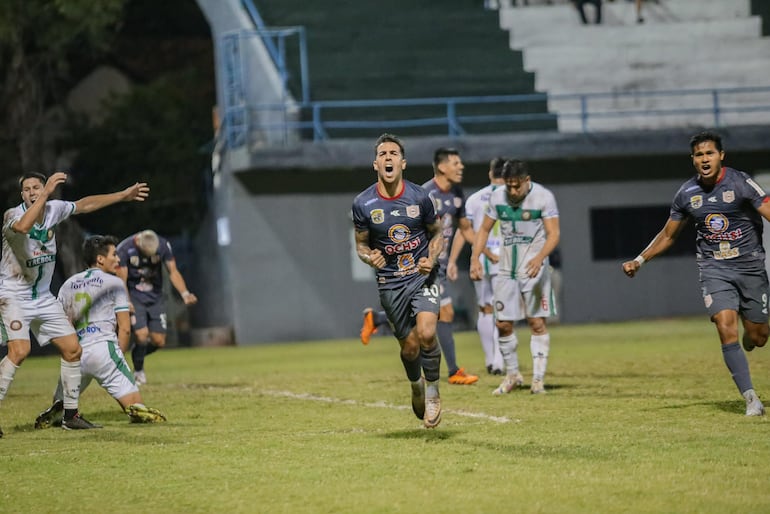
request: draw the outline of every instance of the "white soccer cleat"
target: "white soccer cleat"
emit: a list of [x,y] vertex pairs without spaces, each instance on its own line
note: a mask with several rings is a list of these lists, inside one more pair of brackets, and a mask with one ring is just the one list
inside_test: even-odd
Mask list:
[[523,376],[518,372],[514,375],[507,375],[503,380],[499,386],[491,394],[498,396],[510,393],[514,389],[523,386]]
[[742,394],[746,400],[746,416],[761,416],[765,415],[765,410],[764,406],[758,397],[753,389],[749,389]]
[[425,412],[423,421],[426,428],[434,428],[439,425],[441,418],[441,401],[439,396],[434,397],[429,397],[425,399]]
[[147,381],[146,376],[144,371],[140,371],[134,371],[135,383],[138,385],[143,385],[147,384]]
[[530,392],[532,393],[530,394],[545,394],[546,392],[545,388],[544,387],[544,383],[542,379],[533,379]]

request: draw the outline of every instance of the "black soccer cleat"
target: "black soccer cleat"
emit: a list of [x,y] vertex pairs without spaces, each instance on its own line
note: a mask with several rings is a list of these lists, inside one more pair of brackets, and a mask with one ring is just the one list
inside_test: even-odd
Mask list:
[[62,419],[62,428],[65,430],[71,430],[94,429],[101,429],[103,426],[96,424],[92,423],[87,420],[79,413],[77,413],[71,419]]
[[50,407],[38,415],[35,421],[34,426],[35,429],[46,429],[58,423],[60,416],[64,409],[63,404],[63,400],[56,400]]

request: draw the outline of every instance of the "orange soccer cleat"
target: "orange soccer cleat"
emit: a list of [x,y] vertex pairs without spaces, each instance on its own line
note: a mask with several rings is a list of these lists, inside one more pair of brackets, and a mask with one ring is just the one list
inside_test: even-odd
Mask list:
[[449,377],[449,383],[457,385],[470,385],[475,383],[478,381],[479,377],[475,375],[469,374],[464,371],[464,368],[460,368],[454,374]]
[[363,313],[363,325],[360,332],[360,337],[361,341],[364,345],[368,345],[370,341],[372,335],[377,332],[377,328],[374,322],[374,316],[372,308],[366,308]]

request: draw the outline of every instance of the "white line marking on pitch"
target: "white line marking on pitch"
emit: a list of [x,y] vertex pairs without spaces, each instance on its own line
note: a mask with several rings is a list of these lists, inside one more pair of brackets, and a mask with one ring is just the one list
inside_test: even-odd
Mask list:
[[[268,396],[289,398],[291,399],[312,401],[344,405],[361,405],[372,408],[386,408],[398,410],[411,410],[411,406],[392,405],[383,401],[373,402],[361,402],[354,400],[348,400],[336,398],[326,397],[305,393],[295,393],[288,391],[262,390],[261,393]],[[471,412],[459,410],[445,409],[443,412],[466,417],[486,420],[498,423],[517,423],[521,421],[517,419],[512,419],[502,416],[495,416],[483,413]]]

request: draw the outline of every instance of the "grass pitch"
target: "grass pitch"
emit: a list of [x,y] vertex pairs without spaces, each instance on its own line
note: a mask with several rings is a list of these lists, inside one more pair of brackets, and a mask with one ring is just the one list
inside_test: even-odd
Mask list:
[[[25,362],[0,410],[0,422],[6,437],[0,440],[0,512],[26,513],[63,511],[188,513],[199,512],[263,513],[586,513],[609,512],[735,513],[770,512],[767,470],[770,457],[770,419],[744,417],[745,406],[723,363],[715,329],[705,318],[628,323],[551,327],[551,349],[545,395],[530,395],[527,388],[501,398],[490,395],[501,379],[483,373],[477,386],[451,386],[442,381],[443,421],[436,430],[426,430],[410,411],[409,392],[394,338],[377,337],[365,348],[356,339],[247,347],[163,350],[147,358],[149,385],[142,387],[145,403],[164,412],[170,420],[162,425],[130,425],[113,400],[94,383],[82,396],[81,409],[88,419],[106,425],[102,430],[69,432],[58,429],[33,430],[34,417],[47,406],[58,372],[58,357],[33,358]],[[756,391],[770,404],[770,351],[769,347],[748,354]],[[475,332],[456,334],[459,362],[474,372],[483,372],[483,355]],[[519,356],[527,384],[531,380],[528,330],[519,328]]]

